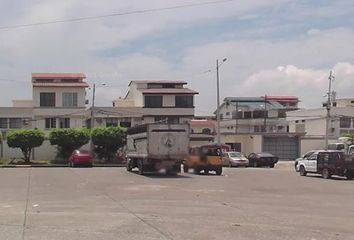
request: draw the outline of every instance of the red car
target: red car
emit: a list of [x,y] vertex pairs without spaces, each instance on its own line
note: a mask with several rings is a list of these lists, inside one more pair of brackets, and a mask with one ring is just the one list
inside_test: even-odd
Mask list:
[[80,165],[84,166],[88,166],[92,167],[93,161],[90,151],[86,150],[74,150],[70,157],[69,158],[69,166],[74,167]]

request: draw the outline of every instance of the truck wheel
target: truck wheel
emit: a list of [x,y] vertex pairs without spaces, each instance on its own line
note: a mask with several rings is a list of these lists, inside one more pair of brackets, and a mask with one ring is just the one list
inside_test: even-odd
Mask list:
[[143,175],[144,173],[143,164],[142,160],[139,160],[138,163],[138,171],[139,175]]
[[222,173],[222,167],[219,167],[215,170],[216,174],[217,175],[221,175]]
[[306,176],[307,174],[306,170],[305,170],[304,166],[300,166],[300,171],[299,169],[300,175],[301,176]]
[[183,169],[184,173],[188,173],[189,169],[190,168],[186,165],[183,165]]
[[354,178],[354,172],[350,171],[346,173],[346,176],[347,180],[353,180]]
[[128,160],[126,166],[127,171],[131,172],[132,171],[131,160]]
[[328,168],[323,168],[322,172],[322,176],[324,179],[328,179],[331,178],[331,174]]

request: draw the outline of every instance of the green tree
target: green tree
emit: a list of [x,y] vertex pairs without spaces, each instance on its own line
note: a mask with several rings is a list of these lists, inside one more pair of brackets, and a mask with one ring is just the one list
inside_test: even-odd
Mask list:
[[125,144],[125,134],[126,130],[125,128],[117,127],[110,127],[106,128],[95,128],[93,129],[91,134],[93,143],[95,147],[96,152],[101,158],[104,157],[109,161],[114,154],[119,148],[124,146]]
[[29,164],[30,162],[30,158],[33,148],[38,147],[42,145],[44,140],[45,140],[45,136],[43,132],[39,130],[13,130],[15,131],[10,131],[7,136],[7,143],[9,147],[14,148],[20,148],[22,152],[24,157],[25,163]]
[[58,147],[58,156],[62,158],[67,159],[74,150],[79,148],[88,143],[90,138],[90,134],[89,130],[85,129],[53,129],[50,133],[49,138],[51,145],[57,145]]

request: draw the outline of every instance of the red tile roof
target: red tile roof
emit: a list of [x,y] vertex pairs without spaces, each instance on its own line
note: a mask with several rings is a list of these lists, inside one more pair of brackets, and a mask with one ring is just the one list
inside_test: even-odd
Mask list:
[[186,88],[176,88],[172,89],[163,88],[159,89],[140,89],[140,91],[144,94],[199,94],[199,93],[193,90]]
[[82,79],[86,78],[85,74],[81,73],[32,73],[32,79]]
[[33,87],[83,87],[85,88],[90,86],[85,82],[81,82],[79,83],[32,83]]
[[187,84],[187,82],[178,80],[176,81],[159,80],[134,80],[130,82],[128,86],[129,86],[133,83],[144,84],[152,83],[150,84],[183,84],[183,85]]

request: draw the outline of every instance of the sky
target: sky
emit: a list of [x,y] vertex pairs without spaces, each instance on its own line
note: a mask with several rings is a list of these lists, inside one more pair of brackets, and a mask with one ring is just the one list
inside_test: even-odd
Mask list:
[[[80,72],[85,73],[90,84],[106,83],[105,87],[98,88],[96,92],[96,104],[102,106],[110,106],[113,99],[124,97],[128,89],[128,83],[132,80],[183,80],[188,82],[188,87],[200,92],[196,97],[196,115],[205,115],[212,114],[216,107],[216,60],[228,59],[220,68],[221,98],[272,95],[298,96],[301,100],[300,107],[305,108],[320,107],[328,88],[328,77],[331,69],[335,77],[333,85],[338,97],[354,97],[354,7],[354,1],[344,0],[243,0],[225,1],[192,7],[117,16],[77,22],[60,23],[29,27],[1,29],[2,27],[128,12],[210,2],[212,0],[132,0],[128,1],[106,0],[95,1],[79,0],[0,0],[0,106],[11,106],[12,99],[31,99],[31,72]],[[90,98],[90,91],[86,97]]]

